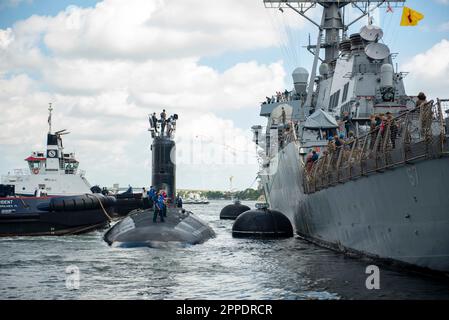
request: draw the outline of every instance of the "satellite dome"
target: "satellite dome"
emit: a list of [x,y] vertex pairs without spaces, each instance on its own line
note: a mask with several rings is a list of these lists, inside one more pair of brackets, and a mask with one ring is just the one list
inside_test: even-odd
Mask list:
[[305,68],[299,67],[293,71],[292,76],[295,89],[296,93],[301,94],[305,94],[307,86],[309,75],[308,71]]
[[302,82],[306,82],[307,83],[309,75],[308,71],[304,68],[302,67],[298,67],[293,71],[292,76],[294,83]]
[[320,75],[324,76],[329,74],[329,65],[326,63],[322,63],[319,68],[319,71]]

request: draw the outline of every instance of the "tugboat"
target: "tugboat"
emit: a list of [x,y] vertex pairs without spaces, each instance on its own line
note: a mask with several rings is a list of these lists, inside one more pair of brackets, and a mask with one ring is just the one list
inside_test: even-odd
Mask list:
[[0,236],[31,236],[79,234],[108,226],[111,216],[115,212],[116,198],[91,193],[90,186],[83,174],[77,174],[78,162],[75,158],[73,153],[64,154],[61,136],[69,133],[64,130],[52,133],[51,128],[51,122],[52,108],[50,103],[48,120],[49,128],[47,139],[47,152],[34,152],[27,159],[31,174],[20,174],[3,176],[0,186]]
[[[97,186],[92,186],[85,177],[85,171],[78,171],[79,163],[74,154],[65,152],[61,136],[69,134],[65,129],[52,133],[52,112],[53,110],[51,102],[48,109],[49,113],[48,119],[49,129],[47,136],[47,147],[46,151],[33,151],[25,160],[28,165],[29,170],[19,169],[14,170],[14,174],[9,174],[1,176],[1,184],[14,186],[15,196],[34,197],[39,193],[44,193],[50,197],[59,196],[78,196],[90,194],[98,194],[109,195],[109,193]],[[113,216],[125,216],[131,211],[137,208],[142,208],[142,202],[140,195],[121,194],[113,195],[116,199]]]
[[46,152],[40,151],[32,152],[25,160],[28,165],[29,171],[21,169],[14,170],[14,174],[3,175],[1,178],[1,183],[7,185],[13,185],[15,188],[16,195],[25,196],[35,196],[38,190],[44,190],[50,196],[59,196],[78,195],[91,193],[91,185],[86,179],[83,171],[78,172],[79,163],[76,159],[74,153],[65,153],[62,141],[62,136],[70,133],[65,130],[62,130],[52,133],[52,123],[51,121],[53,108],[50,103],[48,120],[49,126],[49,130],[47,136],[47,148]]

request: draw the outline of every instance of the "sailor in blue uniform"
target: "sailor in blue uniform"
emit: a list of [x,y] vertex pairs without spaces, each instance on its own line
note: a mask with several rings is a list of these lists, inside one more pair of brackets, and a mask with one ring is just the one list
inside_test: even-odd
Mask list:
[[158,213],[159,214],[161,223],[162,222],[164,222],[164,215],[163,215],[165,208],[164,198],[162,194],[160,194],[157,199],[157,201],[155,205],[156,206],[153,217],[153,222],[156,222],[157,218]]
[[148,192],[149,203],[149,208],[152,209],[154,204],[155,203],[157,199],[156,198],[156,192],[153,186],[151,186],[149,191]]

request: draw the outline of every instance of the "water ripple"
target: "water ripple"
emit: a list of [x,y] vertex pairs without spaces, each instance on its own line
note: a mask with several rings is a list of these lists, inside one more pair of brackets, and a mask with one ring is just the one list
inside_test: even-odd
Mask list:
[[[382,289],[375,292],[365,289],[365,269],[368,262],[360,260],[346,258],[339,254],[315,246],[296,238],[281,240],[267,240],[233,239],[231,233],[233,221],[219,220],[219,212],[228,202],[214,200],[209,206],[189,206],[196,214],[211,225],[217,233],[217,237],[201,245],[191,246],[160,246],[156,248],[127,248],[109,247],[102,239],[104,230],[79,236],[61,237],[13,237],[0,239],[0,299],[241,299],[302,299],[311,300],[334,299],[378,299],[419,298],[428,299],[449,298],[449,292],[447,283],[402,273],[397,271],[382,269]],[[66,289],[67,266],[78,266],[80,273],[80,286],[78,290]],[[246,203],[252,207],[255,203]]]

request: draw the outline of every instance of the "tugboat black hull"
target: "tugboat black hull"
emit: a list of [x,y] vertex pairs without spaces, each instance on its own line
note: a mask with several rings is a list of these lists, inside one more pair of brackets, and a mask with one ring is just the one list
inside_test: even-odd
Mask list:
[[15,236],[38,236],[61,235],[71,235],[89,232],[96,229],[106,228],[109,224],[104,215],[98,211],[73,212],[70,217],[64,216],[60,213],[38,213],[26,215],[14,215],[6,217],[0,215],[0,237]]
[[[103,207],[88,209],[68,207],[68,202],[75,203],[84,197],[83,196],[78,197],[46,198],[0,198],[0,237],[17,236],[50,236],[71,235],[85,233],[97,229],[106,228],[109,224],[109,218],[112,212],[104,204]],[[62,201],[66,201],[64,208],[55,208],[51,205]]]

